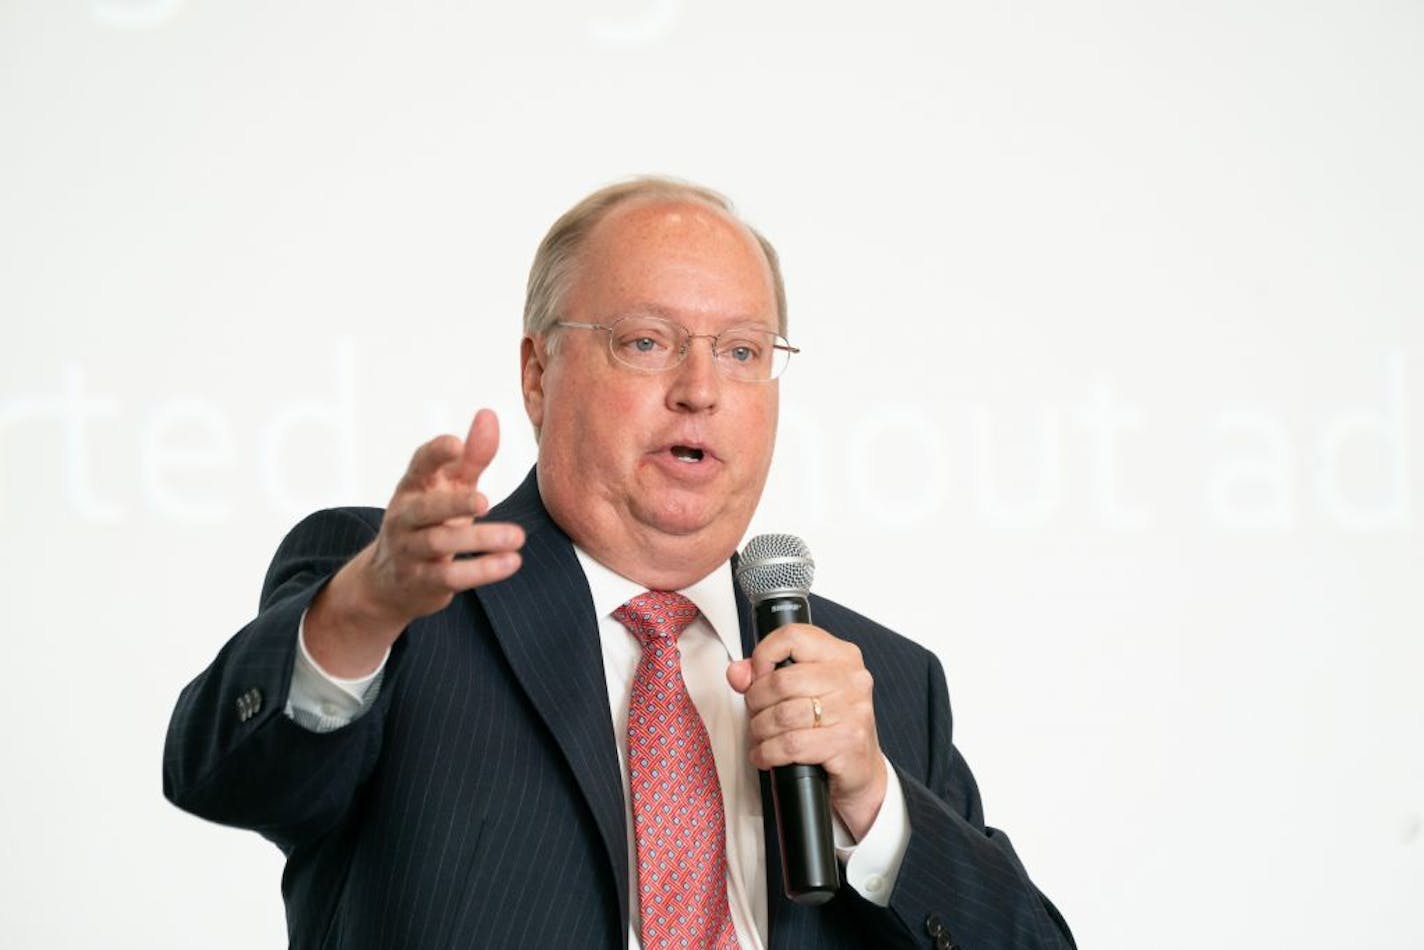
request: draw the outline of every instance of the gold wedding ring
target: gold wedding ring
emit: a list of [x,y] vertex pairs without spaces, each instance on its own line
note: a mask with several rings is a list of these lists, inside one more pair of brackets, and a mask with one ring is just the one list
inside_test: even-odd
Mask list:
[[811,697],[810,701],[812,705],[813,719],[813,727],[820,727],[822,723],[823,706],[817,697]]

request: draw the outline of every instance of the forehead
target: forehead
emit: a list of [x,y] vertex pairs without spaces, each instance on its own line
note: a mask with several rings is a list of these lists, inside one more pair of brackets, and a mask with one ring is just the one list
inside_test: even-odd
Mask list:
[[775,288],[769,265],[758,241],[745,227],[720,210],[696,201],[634,200],[611,210],[592,228],[580,252],[569,290],[569,312],[582,318],[602,320],[638,310],[652,310],[692,324],[750,322],[776,325]]

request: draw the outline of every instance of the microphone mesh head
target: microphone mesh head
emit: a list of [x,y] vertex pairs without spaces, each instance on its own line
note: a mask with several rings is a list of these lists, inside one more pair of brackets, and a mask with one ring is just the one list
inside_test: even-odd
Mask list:
[[814,578],[814,563],[807,545],[798,537],[786,534],[763,534],[750,539],[742,550],[736,574],[743,591],[754,604],[775,595],[792,595],[807,596]]

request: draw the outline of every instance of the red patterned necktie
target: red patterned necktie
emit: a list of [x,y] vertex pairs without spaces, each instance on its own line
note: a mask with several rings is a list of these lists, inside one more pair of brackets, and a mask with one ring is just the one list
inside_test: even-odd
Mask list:
[[727,896],[724,812],[718,776],[708,734],[683,681],[677,638],[697,617],[698,609],[688,598],[673,592],[649,591],[634,598],[612,613],[640,641],[642,652],[630,693],[628,725],[628,766],[636,846],[642,947],[648,950],[667,948],[713,948],[735,950],[738,945]]

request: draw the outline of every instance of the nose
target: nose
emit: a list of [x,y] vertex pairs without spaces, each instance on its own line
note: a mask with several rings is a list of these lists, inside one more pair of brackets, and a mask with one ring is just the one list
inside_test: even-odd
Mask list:
[[668,393],[669,408],[678,411],[708,411],[716,408],[720,396],[721,376],[716,367],[712,347],[713,337],[693,335],[687,341],[688,349],[682,362],[668,373],[671,378]]

